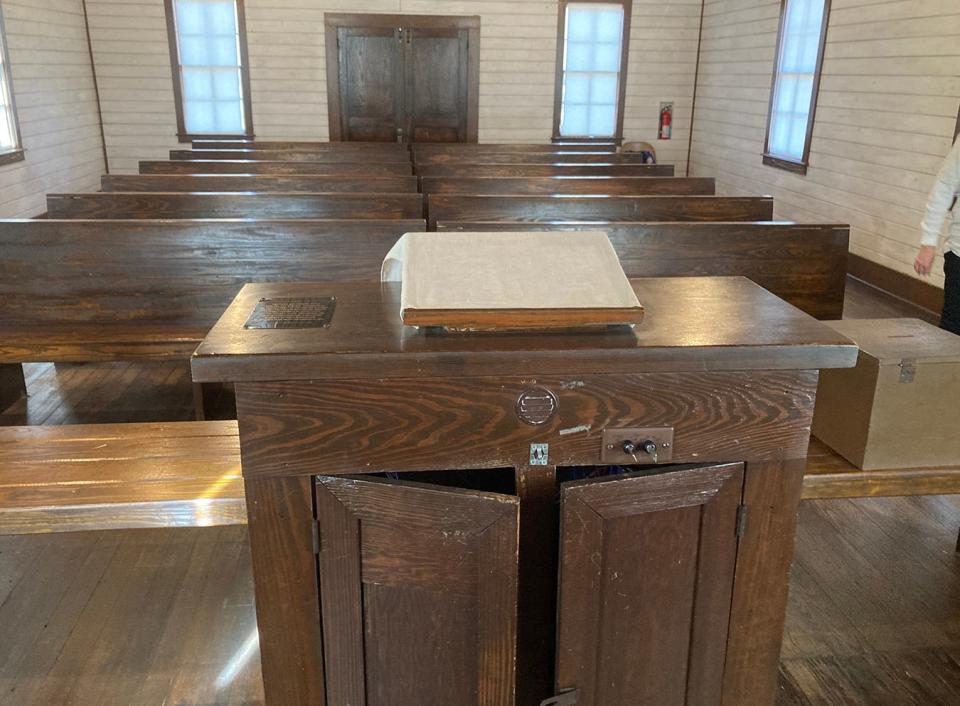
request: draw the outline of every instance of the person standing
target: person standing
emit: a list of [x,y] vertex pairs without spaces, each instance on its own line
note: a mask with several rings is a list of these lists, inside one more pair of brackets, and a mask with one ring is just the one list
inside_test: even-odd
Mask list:
[[[921,246],[913,266],[917,273],[925,276],[930,274],[940,238],[941,231],[950,210],[954,208],[960,191],[960,141],[957,141],[948,155],[929,197],[922,225]],[[940,325],[944,329],[960,335],[960,218],[955,214],[947,238],[944,259],[944,305]]]

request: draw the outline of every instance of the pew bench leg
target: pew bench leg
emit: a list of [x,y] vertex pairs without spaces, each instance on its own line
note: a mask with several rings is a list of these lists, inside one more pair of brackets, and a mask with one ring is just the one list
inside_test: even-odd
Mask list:
[[22,364],[2,364],[0,367],[0,412],[4,411],[26,395],[26,387]]
[[194,413],[196,421],[232,419],[236,418],[234,390],[232,385],[216,383],[193,383]]

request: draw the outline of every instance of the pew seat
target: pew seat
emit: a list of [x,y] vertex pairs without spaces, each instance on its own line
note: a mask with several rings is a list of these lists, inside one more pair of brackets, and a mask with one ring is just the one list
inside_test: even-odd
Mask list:
[[147,423],[0,427],[0,535],[96,530],[241,524],[247,522],[241,473],[237,421],[209,421],[199,422]]

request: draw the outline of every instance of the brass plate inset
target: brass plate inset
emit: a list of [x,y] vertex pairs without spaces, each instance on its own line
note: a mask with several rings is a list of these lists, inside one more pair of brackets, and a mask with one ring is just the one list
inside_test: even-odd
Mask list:
[[545,424],[554,416],[558,408],[558,401],[555,395],[547,388],[540,386],[531,386],[524,390],[520,395],[516,403],[516,412],[521,421],[534,426]]
[[259,300],[254,310],[245,324],[244,329],[301,329],[322,328],[328,326],[332,319],[336,303],[335,297],[320,297],[316,298],[263,298]]

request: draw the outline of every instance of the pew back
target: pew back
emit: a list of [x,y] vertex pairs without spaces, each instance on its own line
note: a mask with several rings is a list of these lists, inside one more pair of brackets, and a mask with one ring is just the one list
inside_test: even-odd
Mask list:
[[170,150],[170,159],[175,161],[212,160],[247,160],[270,161],[309,161],[334,164],[342,162],[347,163],[381,162],[406,164],[410,162],[410,153],[397,151],[378,151],[372,150],[347,152],[332,150],[252,150],[228,150],[219,149],[215,150]]
[[711,195],[715,194],[715,182],[714,178],[652,177],[618,177],[596,176],[592,177],[420,177],[421,193],[428,194],[524,195],[568,194],[573,195]]
[[440,221],[437,231],[540,230],[601,230],[606,231],[629,277],[674,276],[745,276],[814,317],[827,320],[842,318],[850,226],[800,224],[781,222],[726,223],[722,222],[635,222],[481,223]]
[[193,149],[236,150],[302,150],[331,151],[344,153],[355,152],[395,152],[408,153],[409,149],[406,144],[394,142],[330,142],[308,141],[270,141],[252,140],[254,141],[205,139],[192,141],[191,145]]
[[149,160],[139,162],[139,174],[190,174],[211,173],[216,174],[279,175],[400,176],[413,174],[411,163],[384,163],[362,162],[336,163],[308,161],[296,162],[244,160],[202,160],[180,161],[155,161]]
[[753,221],[770,220],[773,216],[773,201],[771,197],[668,196],[489,196],[447,194],[427,195],[427,215],[429,227],[433,229],[437,221],[520,221],[535,222],[568,220],[591,221]]
[[371,193],[416,193],[418,189],[417,177],[411,176],[359,176],[275,175],[192,174],[176,175],[155,174],[151,175],[105,175],[101,177],[101,190],[107,192],[248,192],[297,192],[320,193],[352,192]]
[[231,220],[189,221],[91,221],[15,220],[0,222],[0,350],[0,362],[57,361],[81,362],[117,359],[187,357],[246,282],[377,280],[384,255],[404,232],[425,230],[423,220],[361,221],[253,221]]
[[546,152],[488,152],[484,151],[468,154],[456,153],[415,154],[415,165],[442,164],[587,164],[591,163],[602,164],[643,164],[643,156],[638,153],[618,153],[591,151],[574,151],[559,150]]
[[295,193],[113,192],[81,194],[50,194],[47,199],[49,218],[69,219],[196,218],[310,219],[406,219],[423,217],[423,197],[419,194]]
[[675,172],[674,165],[660,164],[656,165],[634,164],[567,164],[561,165],[543,164],[417,164],[416,175],[423,177],[511,177],[606,176],[656,176],[673,177]]
[[410,149],[414,155],[446,154],[465,155],[487,152],[509,153],[595,152],[617,153],[617,146],[586,143],[559,145],[547,143],[535,144],[500,143],[413,143]]

